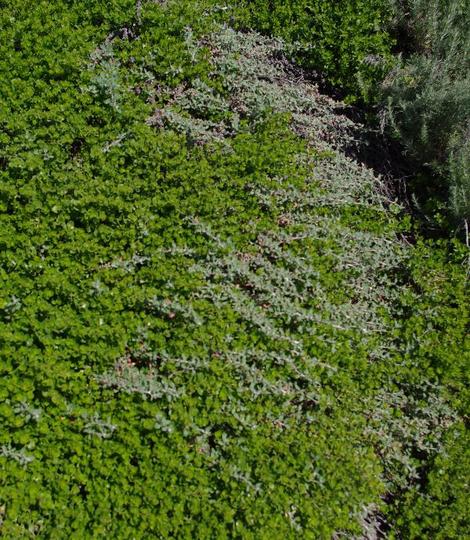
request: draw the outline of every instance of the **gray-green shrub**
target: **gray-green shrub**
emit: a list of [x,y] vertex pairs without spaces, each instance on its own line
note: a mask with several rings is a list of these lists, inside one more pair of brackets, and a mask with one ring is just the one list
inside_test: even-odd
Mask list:
[[407,54],[400,54],[397,58],[397,64],[383,81],[381,92],[383,102],[382,121],[394,131],[409,153],[418,163],[428,166],[448,195],[448,208],[457,223],[470,218],[470,172],[469,129],[470,121],[470,0],[393,0],[392,30],[397,31],[400,37],[399,45]]

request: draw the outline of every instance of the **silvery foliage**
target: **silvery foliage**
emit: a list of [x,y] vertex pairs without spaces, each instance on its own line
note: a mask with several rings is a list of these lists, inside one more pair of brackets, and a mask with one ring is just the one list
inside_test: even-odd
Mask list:
[[167,418],[163,413],[160,413],[155,416],[155,428],[158,430],[165,432],[170,433],[174,431],[175,427],[172,421]]
[[[25,448],[33,448],[29,446],[17,449],[10,444],[0,446],[0,456],[16,461],[21,465],[25,466],[34,460],[33,456],[29,455],[25,452]],[[21,402],[16,405],[13,408],[14,413],[23,419],[25,423],[32,422],[39,422],[43,412],[40,408],[35,408],[30,404],[26,402]]]
[[[204,47],[210,50],[213,70],[212,75],[223,80],[224,93],[219,93],[198,78],[187,88],[166,89],[172,97],[163,111],[170,114],[178,111],[178,116],[185,114],[188,123],[215,114],[224,114],[229,118],[218,124],[217,131],[235,134],[240,128],[239,122],[241,118],[249,118],[254,124],[271,112],[293,114],[293,130],[315,141],[317,148],[328,148],[332,145],[340,146],[353,142],[352,132],[355,126],[351,121],[336,111],[341,105],[320,94],[316,86],[304,80],[303,74],[299,71],[294,75],[292,65],[286,61],[287,48],[282,41],[267,38],[255,33],[239,33],[229,28],[221,29],[196,43],[192,37],[188,51],[191,57],[197,57]],[[206,125],[208,134],[214,129],[214,124],[208,121]]]
[[[457,414],[439,396],[439,389],[430,383],[426,383],[420,388],[415,388],[413,394],[407,393],[403,390],[388,391],[384,389],[378,393],[377,400],[379,406],[372,411],[367,432],[381,441],[381,449],[387,462],[391,464],[390,469],[397,468],[404,468],[408,473],[408,479],[419,480],[419,475],[412,460],[410,450],[414,449],[427,455],[442,451],[442,438],[445,432],[457,419]],[[402,487],[406,487],[405,477],[397,474],[397,478],[402,478]],[[422,398],[418,399],[415,394],[419,390],[422,394]],[[407,411],[413,411],[412,416]]]
[[176,296],[171,299],[162,299],[154,296],[148,303],[152,311],[158,314],[168,316],[169,318],[173,318],[179,315],[184,319],[195,324],[195,325],[199,326],[203,324],[203,320],[193,308],[182,301],[180,301]]
[[86,434],[97,437],[101,439],[107,439],[112,437],[112,434],[117,430],[117,426],[108,421],[103,420],[98,413],[91,415],[84,413],[81,415],[85,422],[85,425],[83,430]]
[[158,370],[152,368],[145,370],[137,368],[131,358],[124,358],[118,360],[115,365],[113,372],[104,375],[97,378],[104,386],[113,388],[118,391],[123,391],[129,393],[138,393],[145,399],[153,400],[164,399],[170,402],[178,398],[184,393],[183,389],[177,388],[175,384],[170,380],[161,378]]
[[66,417],[70,418],[74,420],[80,419],[80,428],[85,434],[103,439],[108,439],[112,437],[113,433],[117,430],[117,426],[111,422],[109,418],[105,420],[96,412],[92,414],[82,410],[73,403],[68,402],[62,414]]
[[107,40],[90,55],[90,63],[88,67],[92,74],[88,91],[97,96],[102,96],[107,104],[116,111],[119,111],[122,98],[121,82],[119,69],[121,64],[114,56],[113,45],[111,40]]
[[5,311],[6,318],[7,320],[11,320],[12,316],[18,311],[20,310],[22,306],[22,302],[19,298],[14,295],[12,295],[9,300],[3,308],[4,313]]
[[26,454],[24,447],[19,450],[14,448],[9,444],[0,446],[0,455],[12,460],[17,461],[21,465],[26,466],[34,460],[34,457]]
[[14,407],[14,412],[23,418],[27,422],[33,421],[37,423],[40,419],[43,411],[39,408],[35,408],[30,404],[26,402],[22,402]]
[[361,534],[358,536],[351,536],[350,533],[343,531],[337,531],[332,535],[332,540],[340,540],[345,538],[352,540],[381,540],[387,537],[387,524],[379,510],[378,505],[373,503],[364,506],[356,512],[356,518],[361,526]]
[[121,269],[128,273],[132,273],[139,267],[143,266],[150,261],[150,257],[140,255],[136,253],[129,259],[121,259],[123,258],[116,259],[110,262],[104,263],[100,265],[100,268]]

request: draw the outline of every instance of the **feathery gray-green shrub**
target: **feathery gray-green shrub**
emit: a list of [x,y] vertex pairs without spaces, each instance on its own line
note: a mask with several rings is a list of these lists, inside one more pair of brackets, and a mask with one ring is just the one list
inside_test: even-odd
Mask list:
[[381,90],[382,98],[386,105],[382,112],[382,121],[391,128],[416,162],[428,166],[447,193],[449,210],[458,224],[470,218],[470,150],[470,0],[419,0],[403,1],[397,0],[391,3],[394,9],[393,28],[400,30],[398,46],[408,51],[398,57],[396,66],[383,81]]

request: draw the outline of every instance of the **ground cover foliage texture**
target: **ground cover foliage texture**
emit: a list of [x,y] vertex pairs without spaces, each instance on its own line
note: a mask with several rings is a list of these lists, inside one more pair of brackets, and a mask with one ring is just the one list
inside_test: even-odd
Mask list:
[[22,2],[4,3],[1,15],[7,43],[0,68],[7,83],[2,91],[1,220],[1,361],[0,534],[8,538],[170,538],[291,538],[370,537],[382,530],[390,536],[456,538],[468,531],[465,472],[468,468],[467,436],[462,419],[468,414],[467,361],[465,354],[466,296],[460,246],[407,245],[408,223],[385,194],[380,178],[352,158],[361,127],[340,114],[341,105],[322,95],[288,59],[290,49],[280,41],[228,28],[234,10],[214,3],[116,1],[105,9],[97,2],[38,2],[32,9]]

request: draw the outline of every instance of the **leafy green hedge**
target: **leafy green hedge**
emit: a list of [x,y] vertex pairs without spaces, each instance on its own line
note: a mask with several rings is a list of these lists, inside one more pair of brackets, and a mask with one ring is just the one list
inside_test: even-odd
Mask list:
[[[289,80],[279,44],[255,34],[240,34],[215,24],[229,15],[212,2],[143,2],[139,12],[133,2],[35,2],[5,2],[0,15],[5,38],[0,49],[2,85],[0,199],[0,418],[0,535],[10,538],[269,538],[327,538],[335,534],[358,535],[382,512],[396,530],[436,530],[410,515],[410,501],[425,467],[444,468],[451,479],[459,467],[457,455],[442,453],[467,410],[465,339],[466,296],[460,248],[405,247],[397,238],[410,227],[378,192],[380,181],[340,152],[350,139],[351,122],[335,113],[335,105],[308,85]],[[430,475],[430,491],[419,495],[431,516],[445,505],[451,488],[464,500],[465,483],[439,484],[437,472]],[[462,529],[460,503],[448,515],[446,530]],[[396,506],[388,509],[381,499],[386,492],[396,493]]]

